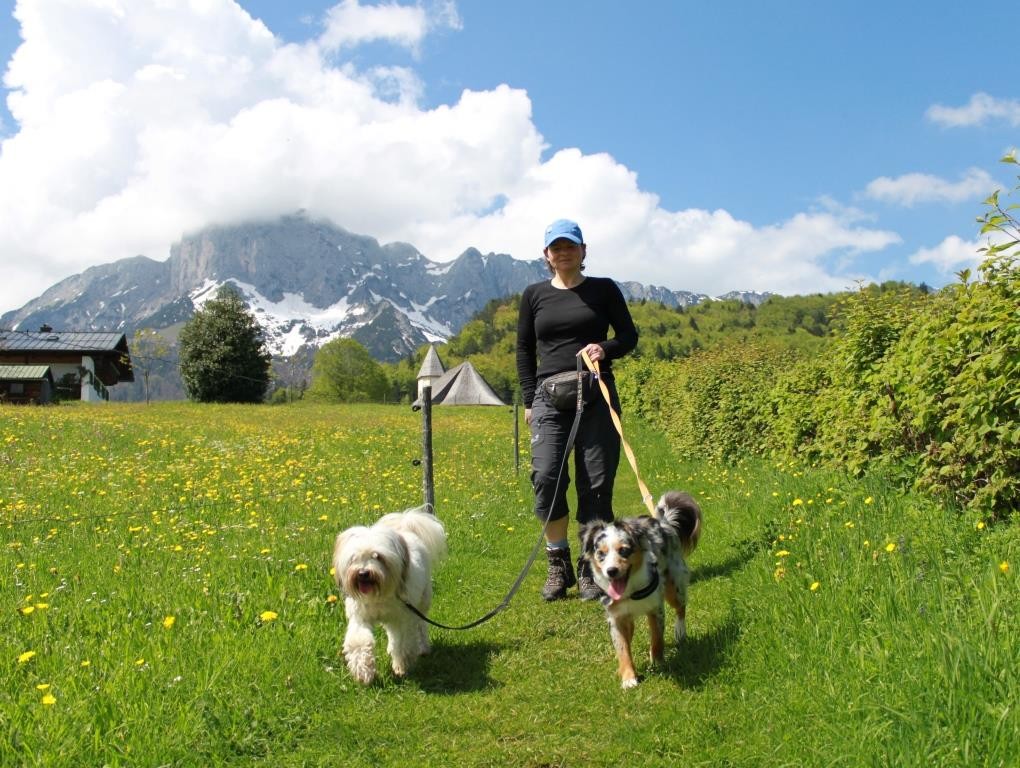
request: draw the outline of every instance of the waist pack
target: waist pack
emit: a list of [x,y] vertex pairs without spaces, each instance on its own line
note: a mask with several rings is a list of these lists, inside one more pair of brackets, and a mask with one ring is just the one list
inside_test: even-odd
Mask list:
[[[551,376],[543,380],[541,387],[554,407],[560,410],[575,410],[577,406],[577,397],[578,375],[577,371],[568,371]],[[593,387],[593,378],[590,372],[586,370],[581,372],[582,400],[585,404],[590,403]]]

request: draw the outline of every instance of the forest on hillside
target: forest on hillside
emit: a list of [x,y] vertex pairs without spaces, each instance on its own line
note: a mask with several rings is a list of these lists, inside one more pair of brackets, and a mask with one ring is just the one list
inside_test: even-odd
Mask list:
[[[705,302],[689,307],[669,308],[658,302],[649,301],[631,302],[630,309],[639,333],[638,347],[631,356],[636,359],[666,361],[682,359],[702,350],[725,345],[748,343],[769,344],[807,356],[815,354],[831,340],[839,325],[838,309],[856,292],[785,297],[773,296],[759,306],[735,300]],[[510,403],[518,392],[515,362],[517,312],[520,295],[492,301],[447,342],[434,346],[446,370],[468,359],[501,398]],[[392,383],[394,400],[413,399],[417,391],[416,378],[428,347],[423,345],[412,358],[383,366]],[[863,292],[879,294],[895,291],[906,291],[925,296],[929,289],[896,281],[859,288]]]

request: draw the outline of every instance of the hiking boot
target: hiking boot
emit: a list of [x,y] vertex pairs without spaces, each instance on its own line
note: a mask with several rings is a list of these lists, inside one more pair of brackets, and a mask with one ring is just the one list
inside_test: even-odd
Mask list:
[[546,549],[548,561],[548,574],[541,593],[544,600],[549,601],[565,598],[567,589],[574,585],[576,581],[569,548]]
[[586,601],[599,599],[603,596],[603,591],[593,579],[590,562],[584,558],[579,558],[577,566],[577,580],[580,599]]

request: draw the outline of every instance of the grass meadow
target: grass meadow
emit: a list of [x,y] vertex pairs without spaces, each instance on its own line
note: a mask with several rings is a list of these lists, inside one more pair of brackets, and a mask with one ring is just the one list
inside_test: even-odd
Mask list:
[[[509,608],[470,632],[432,630],[434,649],[403,681],[384,671],[370,688],[353,684],[338,653],[346,619],[328,569],[333,539],[340,529],[422,502],[421,413],[393,406],[226,406],[162,403],[0,409],[0,764],[7,766],[386,766],[1020,766],[1019,531],[1015,523],[980,529],[942,506],[873,480],[855,480],[798,466],[680,464],[651,429],[624,421],[644,479],[654,494],[673,487],[689,490],[703,506],[706,531],[693,557],[687,642],[678,649],[669,641],[665,668],[649,670],[645,627],[636,634],[642,685],[621,691],[601,607],[572,599],[545,605],[538,594],[545,568],[540,559]],[[432,413],[436,507],[449,532],[451,555],[437,570],[432,618],[453,625],[470,622],[500,602],[536,542],[523,426],[517,471],[510,408],[438,408]],[[615,505],[619,516],[644,512],[632,473],[623,461]]]

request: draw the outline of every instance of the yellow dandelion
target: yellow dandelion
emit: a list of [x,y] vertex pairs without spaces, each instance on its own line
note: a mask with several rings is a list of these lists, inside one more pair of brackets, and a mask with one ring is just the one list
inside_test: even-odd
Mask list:
[[338,602],[338,598],[336,594],[331,594],[327,597],[326,601],[328,604],[332,604]]
[[894,542],[891,542],[887,544],[885,548],[886,552],[891,553],[896,550],[897,546]]
[[55,704],[57,700],[52,694],[48,693],[42,697],[41,702],[44,706],[51,706]]
[[817,591],[820,587],[820,582],[816,581],[810,585],[810,589],[812,592]]
[[137,666],[141,666],[145,664],[145,659],[143,658],[139,658],[135,660],[134,664]]
[[793,506],[799,506],[804,504],[803,500],[799,498],[795,498],[792,503]]
[[267,610],[262,612],[259,616],[260,620],[264,623],[270,622],[275,620],[278,618],[278,614],[275,611]]
[[23,615],[28,615],[35,611],[35,607],[30,605],[31,606],[25,606],[17,610]]
[[36,689],[40,691],[44,691],[50,688],[52,684],[46,683],[41,683],[36,685]]
[[978,521],[976,525],[976,529],[980,531],[984,529],[985,525],[984,521]]
[[1007,561],[1003,561],[998,566],[1001,573],[1006,574],[1010,571],[1010,565]]
[[44,602],[40,602],[35,604],[35,608],[39,610],[44,610],[48,608],[49,608],[49,604]]
[[306,565],[308,564],[300,563],[295,566],[295,571],[302,571],[307,570],[308,566]]
[[164,619],[162,623],[163,627],[168,630],[172,628],[175,622],[175,617],[171,615],[167,615]]
[[321,515],[318,519],[320,521],[328,521],[328,516],[324,514],[325,515]]
[[849,529],[853,529],[855,527],[855,523],[852,521],[848,521],[845,523],[845,527]]
[[82,668],[86,668],[90,666],[91,664],[90,660],[86,660],[81,661],[80,665]]
[[335,567],[331,567],[329,570],[329,572],[330,576],[335,577],[335,573],[336,573]]
[[19,664],[24,664],[28,662],[37,655],[35,651],[30,650],[22,653],[18,656],[17,660]]
[[775,553],[776,558],[777,557],[786,557],[790,555],[790,552],[786,550],[781,550]]
[[864,504],[869,505],[873,503],[873,498],[870,496],[864,499]]

